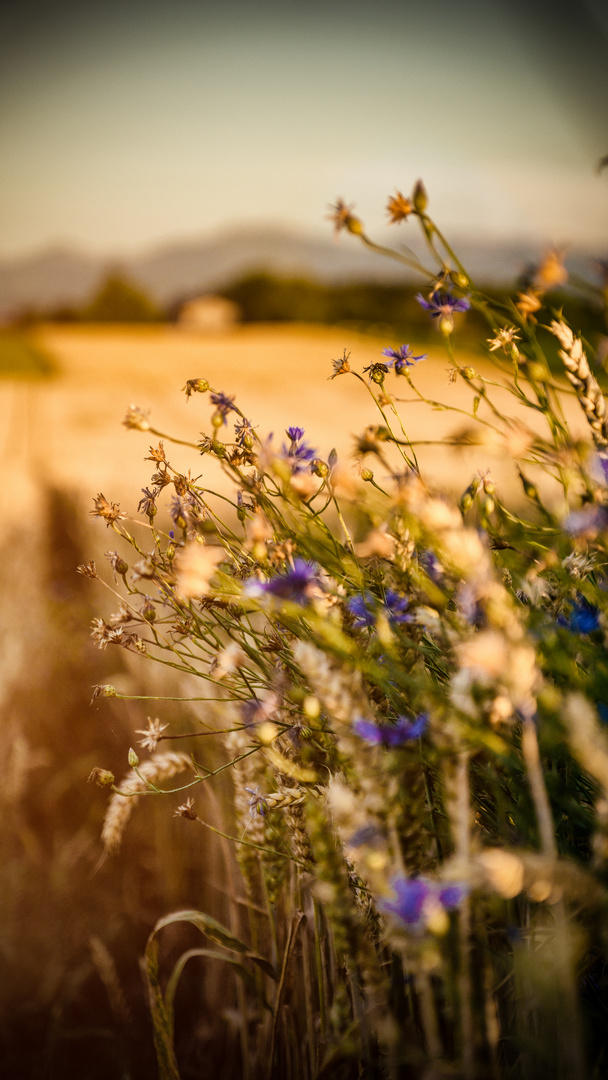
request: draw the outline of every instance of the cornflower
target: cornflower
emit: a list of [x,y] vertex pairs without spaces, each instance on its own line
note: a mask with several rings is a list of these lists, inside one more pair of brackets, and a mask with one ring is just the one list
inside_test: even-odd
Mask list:
[[557,624],[579,634],[589,634],[600,628],[600,613],[597,607],[589,602],[582,594],[578,594],[575,602],[568,617],[560,615],[557,620]]
[[451,333],[454,327],[454,313],[461,313],[467,311],[471,306],[468,298],[455,298],[449,292],[437,291],[430,294],[427,300],[420,293],[416,295],[416,299],[420,305],[430,312],[432,317],[439,320],[439,328],[443,334],[447,335]]
[[253,439],[254,437],[252,424],[248,419],[244,418],[234,425],[235,436],[235,440],[238,445],[250,449],[253,445]]
[[216,407],[216,414],[221,417],[224,424],[228,424],[226,417],[229,412],[234,409],[234,397],[229,397],[225,394],[220,392],[210,394],[210,400]]
[[395,747],[414,740],[422,736],[428,727],[428,714],[422,713],[413,720],[403,716],[399,716],[395,724],[387,725],[379,725],[361,718],[355,721],[352,728],[361,738],[374,745],[381,745],[387,747]]
[[406,925],[422,929],[426,923],[433,925],[437,916],[458,906],[467,892],[463,885],[456,884],[445,886],[423,877],[408,878],[401,877],[392,882],[397,898],[395,902],[385,902],[383,907],[394,914]]
[[352,597],[347,602],[347,607],[353,617],[356,628],[370,627],[375,624],[377,616],[382,611],[392,625],[396,625],[411,622],[413,618],[412,614],[406,613],[409,606],[409,601],[394,590],[387,588],[383,603],[379,599],[369,592]]
[[142,490],[143,497],[138,504],[138,512],[143,512],[150,518],[155,516],[157,512],[156,501],[158,492],[149,490],[151,489],[146,487],[140,490]]
[[301,559],[296,559],[292,567],[287,573],[279,575],[265,582],[261,582],[255,579],[250,579],[245,585],[245,593],[251,596],[257,596],[264,594],[300,604],[305,604],[311,593],[311,587],[318,584],[318,572],[317,568]]
[[289,446],[283,443],[282,454],[290,466],[293,474],[303,471],[306,466],[316,455],[316,451],[307,443],[303,441],[304,429],[294,426],[286,428],[286,434],[290,440]]
[[398,375],[402,374],[406,368],[413,366],[415,362],[424,361],[428,356],[428,354],[422,354],[418,356],[414,356],[410,348],[409,344],[404,344],[397,349],[392,349],[388,348],[381,350],[383,355],[389,358],[389,363],[385,366],[390,367],[394,367],[394,371]]

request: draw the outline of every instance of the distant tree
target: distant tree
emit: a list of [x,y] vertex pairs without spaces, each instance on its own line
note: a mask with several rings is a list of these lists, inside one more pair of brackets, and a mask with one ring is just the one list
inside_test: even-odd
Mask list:
[[79,311],[80,321],[97,322],[132,322],[136,323],[161,321],[164,317],[164,313],[142,289],[115,270],[105,278],[92,300]]

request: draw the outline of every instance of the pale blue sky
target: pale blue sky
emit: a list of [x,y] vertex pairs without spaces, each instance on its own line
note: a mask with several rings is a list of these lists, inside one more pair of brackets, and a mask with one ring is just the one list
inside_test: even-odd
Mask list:
[[597,0],[527,4],[522,0],[434,0],[379,0],[375,3],[309,0],[305,7],[269,1],[224,0],[223,4],[176,0],[60,2],[54,0],[10,0],[0,21],[0,255],[23,253],[56,243],[111,254],[130,253],[174,239],[192,239],[234,224],[279,223],[310,233],[330,232],[323,219],[327,204],[342,195],[384,241],[386,197],[398,187],[408,194],[419,175],[425,180],[439,224],[454,234],[532,237],[540,242],[598,244],[608,242],[608,170],[598,176],[595,165],[608,151],[608,76],[605,7]]

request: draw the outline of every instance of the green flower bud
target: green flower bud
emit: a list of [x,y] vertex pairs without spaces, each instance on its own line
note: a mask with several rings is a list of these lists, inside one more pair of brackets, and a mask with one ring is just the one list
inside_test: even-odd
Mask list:
[[136,768],[139,763],[139,758],[137,754],[133,748],[130,748],[128,754],[128,763],[131,768]]
[[150,624],[156,621],[157,614],[154,605],[147,599],[141,610],[141,614],[144,620]]
[[314,458],[310,465],[310,469],[312,473],[320,477],[324,478],[328,476],[330,471],[328,466],[322,459]]
[[423,214],[428,206],[428,196],[424,185],[422,181],[418,180],[415,186],[413,196],[413,203],[416,210],[419,214]]

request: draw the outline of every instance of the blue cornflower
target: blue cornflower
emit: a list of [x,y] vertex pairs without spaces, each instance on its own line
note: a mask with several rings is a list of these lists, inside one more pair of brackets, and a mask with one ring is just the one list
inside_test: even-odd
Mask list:
[[389,747],[397,746],[410,742],[423,735],[428,725],[428,715],[424,713],[412,720],[404,716],[400,716],[395,724],[379,726],[369,721],[362,719],[357,720],[353,725],[353,730],[361,737],[371,744]]
[[603,505],[584,505],[580,510],[571,512],[564,521],[564,528],[570,535],[594,538],[598,533],[608,529],[608,508]]
[[597,607],[589,602],[583,595],[579,594],[577,600],[573,605],[570,613],[568,617],[561,615],[557,618],[558,625],[562,626],[576,633],[587,634],[594,632],[600,627],[600,613]]
[[306,466],[316,455],[316,451],[307,443],[302,441],[304,434],[304,429],[297,427],[290,427],[285,431],[290,440],[290,446],[283,444],[282,453],[289,464],[294,474],[302,471]]
[[220,392],[210,394],[210,400],[216,407],[217,411],[223,419],[223,423],[227,423],[226,417],[228,412],[234,409],[234,397],[231,398]]
[[378,614],[383,610],[390,624],[395,625],[411,622],[413,618],[407,611],[409,604],[408,600],[392,589],[386,589],[383,605],[379,599],[369,592],[350,598],[347,602],[347,608],[354,617],[354,623],[357,628],[369,627],[374,625]]
[[389,358],[388,367],[394,366],[394,370],[397,375],[402,374],[405,369],[411,366],[416,362],[425,360],[429,354],[422,354],[418,356],[414,356],[409,345],[404,344],[397,349],[392,349],[388,348],[381,350],[383,355]]
[[297,442],[303,438],[305,431],[301,428],[296,426],[292,426],[285,430],[287,435],[292,442]]
[[466,894],[466,887],[458,884],[444,886],[423,877],[409,878],[402,877],[397,879],[392,884],[397,897],[396,902],[387,902],[383,905],[385,909],[392,912],[408,926],[419,926],[424,922],[425,909],[433,911],[439,905],[445,910],[450,910],[458,906]]
[[374,625],[375,619],[372,608],[377,599],[371,593],[367,592],[350,598],[347,602],[347,607],[349,611],[354,617],[354,625],[358,628],[368,627]]
[[300,559],[296,559],[292,568],[286,573],[272,578],[265,582],[261,582],[255,579],[250,579],[245,586],[245,592],[252,596],[266,594],[281,599],[301,604],[305,604],[309,598],[312,584],[318,584],[318,571],[315,566]]
[[250,448],[253,444],[253,428],[250,421],[243,417],[243,419],[234,425],[235,437],[236,443],[240,446]]
[[468,298],[455,298],[449,292],[437,291],[430,294],[427,300],[420,293],[416,295],[416,299],[420,305],[430,312],[432,317],[439,319],[439,327],[444,334],[450,334],[454,327],[454,321],[453,316],[455,312],[461,313],[467,311],[471,306]]

